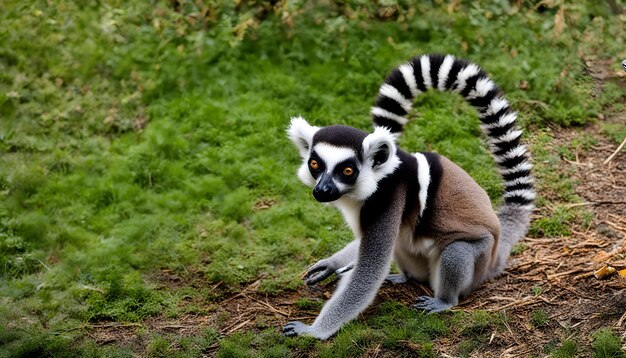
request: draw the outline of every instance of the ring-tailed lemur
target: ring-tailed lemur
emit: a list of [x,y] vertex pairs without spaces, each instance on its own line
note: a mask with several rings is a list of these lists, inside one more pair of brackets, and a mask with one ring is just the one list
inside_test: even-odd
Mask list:
[[[372,134],[351,127],[338,125],[319,128],[310,125],[301,117],[293,118],[287,133],[299,150],[303,163],[298,172],[299,179],[313,188],[313,195],[319,202],[329,202],[341,210],[356,239],[335,254],[314,264],[306,273],[305,282],[311,286],[336,272],[342,276],[337,289],[311,326],[298,322],[289,322],[282,331],[288,336],[304,334],[326,339],[338,331],[342,325],[353,319],[371,303],[385,278],[395,282],[411,279],[429,281],[435,297],[419,296],[414,307],[427,312],[439,312],[457,305],[459,298],[468,294],[486,280],[503,272],[512,245],[524,237],[529,224],[534,192],[527,149],[520,141],[522,133],[516,125],[516,115],[495,85],[477,65],[449,56],[424,55],[416,57],[395,69],[381,86],[375,106],[371,110],[375,127]],[[483,130],[489,138],[490,148],[504,180],[504,203],[496,216],[487,193],[464,171],[442,155],[426,152],[410,154],[396,148],[395,139],[402,129],[415,97],[431,88],[459,93],[478,110]],[[403,274],[387,276],[394,258]]]

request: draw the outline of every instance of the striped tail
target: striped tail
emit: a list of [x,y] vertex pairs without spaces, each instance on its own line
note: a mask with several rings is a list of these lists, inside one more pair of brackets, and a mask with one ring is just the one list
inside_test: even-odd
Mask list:
[[392,133],[400,133],[407,122],[406,115],[410,112],[414,99],[423,92],[432,88],[441,91],[453,91],[459,93],[478,111],[483,130],[489,139],[490,149],[504,179],[505,185],[504,198],[505,204],[532,210],[535,194],[533,188],[532,168],[526,146],[521,143],[522,132],[516,124],[517,113],[513,111],[493,81],[475,64],[458,59],[451,55],[424,55],[415,57],[408,62],[399,66],[388,76],[379,91],[375,106],[371,109],[374,125],[389,128]]

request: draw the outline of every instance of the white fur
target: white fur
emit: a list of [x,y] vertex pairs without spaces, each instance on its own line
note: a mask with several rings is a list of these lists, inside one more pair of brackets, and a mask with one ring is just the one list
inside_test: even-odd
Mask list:
[[508,187],[520,184],[531,184],[534,182],[533,178],[528,176],[524,176],[524,177],[517,178],[509,181],[507,181],[504,183],[505,187]]
[[439,255],[439,249],[436,247],[434,239],[428,238],[418,238],[417,240],[413,240],[411,245],[410,250],[413,254],[425,256],[430,261],[436,259]]
[[352,148],[342,147],[338,147],[327,143],[322,142],[317,144],[313,147],[313,151],[315,151],[323,161],[325,166],[325,171],[328,173],[332,173],[338,163],[342,162],[350,158],[356,157],[357,155]]
[[507,100],[501,97],[497,97],[493,99],[492,100],[488,106],[486,111],[480,115],[481,119],[491,115],[495,114],[502,109],[506,107],[509,107],[509,104]]
[[509,130],[508,132],[501,136],[493,138],[490,138],[490,142],[494,144],[504,143],[513,141],[520,137],[522,135],[522,131],[520,130]]
[[308,163],[304,162],[299,168],[297,174],[298,178],[306,185],[312,188],[316,186],[316,181],[311,174],[308,167]]
[[495,83],[487,78],[480,78],[476,83],[475,89],[471,90],[465,98],[468,100],[486,96],[487,93],[495,87]]
[[423,154],[419,153],[414,153],[418,163],[417,170],[417,175],[419,186],[419,191],[418,195],[420,206],[420,217],[421,217],[426,207],[428,189],[431,179],[430,171],[430,167],[426,158]]
[[402,74],[404,79],[410,90],[413,98],[415,98],[421,91],[417,87],[416,81],[414,75],[414,69],[411,63],[407,63],[399,66],[399,70]]
[[504,193],[504,198],[510,198],[508,197],[518,196],[523,197],[529,200],[534,200],[536,196],[534,192],[528,189],[521,189],[519,190],[509,191]]
[[532,165],[529,162],[525,161],[517,165],[512,168],[508,168],[502,169],[500,171],[501,175],[505,175],[514,173],[518,172],[532,169]]
[[445,91],[446,90],[445,85],[447,81],[449,74],[450,71],[454,62],[454,57],[451,55],[446,55],[440,67],[438,74],[438,80],[437,89],[441,91]]
[[526,153],[527,149],[525,145],[520,145],[518,146],[513,148],[504,154],[499,156],[494,155],[494,158],[497,163],[500,164],[509,159],[510,159],[521,156]]
[[500,117],[497,122],[496,122],[489,124],[481,124],[481,128],[486,129],[490,129],[494,128],[503,127],[517,120],[517,114],[514,112],[508,112],[508,113]]
[[474,64],[470,64],[461,70],[460,70],[457,76],[457,86],[455,89],[456,92],[461,92],[466,87],[467,83],[466,81],[471,77],[479,73],[479,67]]
[[420,61],[421,65],[422,75],[425,87],[428,89],[433,87],[432,81],[430,73],[430,59],[428,55],[425,55],[420,57]]
[[356,239],[361,239],[362,233],[360,222],[360,214],[363,203],[362,201],[354,199],[348,196],[342,196],[341,198],[331,203],[334,206],[339,209],[342,213],[347,224],[353,232]]
[[287,132],[290,139],[297,147],[302,158],[307,159],[310,153],[310,148],[314,135],[320,127],[310,126],[307,121],[301,116],[291,117],[291,122]]
[[[374,132],[368,135],[363,142],[363,164],[356,182],[352,190],[347,194],[358,200],[365,200],[375,192],[379,181],[394,172],[400,164],[400,160],[396,154],[396,150],[395,139],[388,129],[383,127],[376,127]],[[389,152],[389,156],[386,162],[374,167],[374,156],[382,145],[387,145]]]
[[406,124],[408,121],[405,117],[392,113],[382,108],[378,107],[373,107],[371,110],[371,114],[377,116],[383,117],[397,122],[402,125]]
[[398,89],[391,85],[384,83],[381,87],[378,94],[392,99],[401,105],[401,106],[406,112],[410,112],[412,105],[411,101],[403,96]]
[[401,226],[398,237],[394,245],[394,254],[399,266],[408,277],[422,281],[429,280],[429,272],[440,255],[440,251],[433,239],[425,237],[415,237],[415,228],[406,223]]

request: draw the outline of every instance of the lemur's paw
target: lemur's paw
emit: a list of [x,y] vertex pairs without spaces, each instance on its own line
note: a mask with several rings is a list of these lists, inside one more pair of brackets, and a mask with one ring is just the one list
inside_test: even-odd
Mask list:
[[291,337],[306,334],[310,334],[311,330],[311,326],[310,326],[298,321],[294,321],[287,323],[284,327],[282,332],[286,336]]
[[444,311],[450,309],[453,305],[440,299],[432,297],[426,296],[419,296],[416,303],[413,307],[419,310],[421,310],[427,313],[435,313]]
[[311,286],[316,284],[330,276],[334,273],[337,268],[330,260],[326,259],[322,259],[315,264],[309,268],[304,278],[305,284]]
[[408,278],[403,274],[389,274],[385,279],[385,281],[395,284],[403,284],[408,282]]

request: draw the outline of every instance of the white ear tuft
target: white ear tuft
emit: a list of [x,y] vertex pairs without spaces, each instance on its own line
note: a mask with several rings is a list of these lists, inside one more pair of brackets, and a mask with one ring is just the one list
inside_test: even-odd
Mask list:
[[383,177],[388,175],[395,171],[400,163],[399,159],[396,155],[397,148],[395,142],[395,137],[387,128],[381,127],[377,127],[374,132],[368,135],[363,142],[363,152],[365,161],[369,162],[374,172]]
[[309,154],[309,150],[311,146],[314,134],[319,130],[319,127],[311,126],[305,119],[300,116],[292,117],[290,125],[287,131],[290,140],[295,144],[299,151],[302,158],[307,159]]

